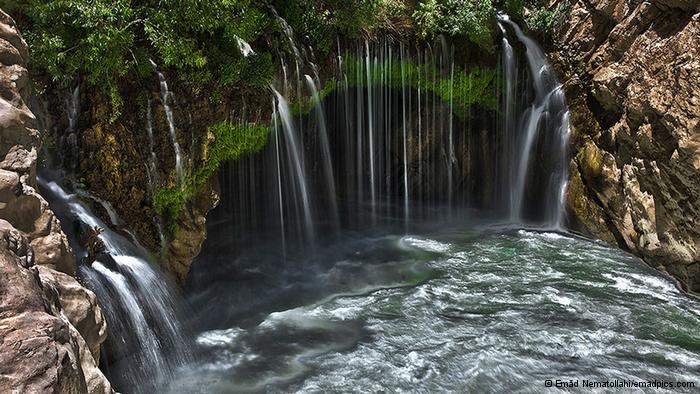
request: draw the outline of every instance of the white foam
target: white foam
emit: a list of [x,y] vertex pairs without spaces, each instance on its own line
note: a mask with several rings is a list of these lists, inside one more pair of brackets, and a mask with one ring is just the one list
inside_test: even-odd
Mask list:
[[204,332],[197,336],[196,343],[202,346],[211,347],[216,347],[234,344],[244,331],[238,327],[234,327],[229,329],[208,331]]
[[429,239],[424,239],[413,237],[404,237],[400,239],[402,243],[405,243],[413,247],[427,251],[443,253],[448,252],[451,246],[452,245]]

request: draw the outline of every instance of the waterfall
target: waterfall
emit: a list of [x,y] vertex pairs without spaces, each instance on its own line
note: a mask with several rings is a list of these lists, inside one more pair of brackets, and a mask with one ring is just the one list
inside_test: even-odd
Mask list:
[[283,261],[286,261],[286,232],[284,214],[284,204],[283,199],[284,193],[282,185],[282,178],[280,154],[280,144],[279,133],[276,131],[279,129],[277,111],[273,101],[272,128],[274,132],[275,160],[276,164],[276,175],[278,196],[280,235]]
[[[152,119],[152,108],[151,99],[148,97],[146,112],[146,128],[149,145],[149,150],[148,157],[145,164],[148,181],[148,191],[152,199],[159,181],[158,168],[158,160],[155,148],[155,140]],[[158,230],[160,245],[162,246],[166,245],[165,237],[159,217],[154,217],[154,222]]]
[[407,227],[410,216],[409,207],[409,186],[408,163],[408,151],[407,147],[408,143],[408,137],[407,106],[407,88],[406,81],[405,58],[403,43],[400,50],[401,69],[402,119],[402,147],[403,169],[404,205],[404,226]]
[[155,150],[155,143],[152,119],[152,109],[151,100],[150,97],[147,101],[146,118],[146,128],[149,145],[149,152],[146,166],[149,184],[149,190],[152,195],[158,182],[157,156]]
[[[269,144],[261,153],[226,166],[223,198],[230,194],[237,204],[226,214],[237,219],[230,236],[239,243],[261,236],[277,244],[278,252],[287,263],[308,259],[308,245],[334,239],[341,230],[383,229],[410,232],[424,222],[478,220],[560,228],[563,220],[563,198],[566,188],[568,117],[563,93],[539,48],[529,49],[533,42],[516,32],[517,42],[509,40],[508,32],[514,30],[509,21],[501,20],[503,57],[498,72],[473,68],[458,62],[453,44],[442,38],[433,46],[395,42],[388,38],[339,48],[334,76],[335,89],[328,94],[313,65],[296,62],[296,75],[303,75],[304,89],[298,88],[283,61],[278,84],[273,89],[273,118]],[[531,52],[521,64],[528,66],[526,78],[519,73],[516,48]],[[474,96],[493,94],[493,108],[484,102],[472,102]]]
[[[536,42],[525,35],[519,27],[506,16],[500,14],[499,19],[504,36],[504,57],[506,57],[506,85],[508,90],[514,85],[512,67],[512,50],[505,37],[507,33],[503,25],[508,25],[513,29],[519,42],[525,47],[529,73],[535,93],[534,99],[527,110],[522,114],[519,124],[519,132],[515,146],[516,165],[511,182],[511,220],[518,222],[526,221],[524,212],[526,208],[525,198],[528,187],[541,187],[538,193],[544,202],[545,216],[540,222],[549,227],[563,228],[565,191],[568,179],[568,140],[570,132],[568,109],[562,87],[548,63],[543,51]],[[532,174],[535,160],[548,161],[548,173]],[[538,158],[535,144],[541,131],[549,134],[543,136],[544,151]],[[506,97],[506,122],[512,114],[512,97]]]
[[[78,195],[68,193],[55,182],[41,176],[37,179],[42,192],[58,216],[76,254],[82,259],[88,255],[74,229],[81,228],[96,229],[98,238],[104,246],[104,253],[99,254],[91,265],[79,264],[79,275],[86,280],[88,287],[95,292],[106,316],[110,330],[106,346],[107,372],[113,368],[119,371],[118,376],[127,376],[130,381],[124,382],[130,390],[147,392],[149,385],[172,380],[176,369],[189,358],[189,351],[176,311],[177,296],[169,289],[166,278],[146,259],[141,249],[122,236],[113,231],[91,212]],[[120,222],[113,210],[108,210],[112,222]]]
[[[177,139],[177,134],[175,124],[173,111],[171,105],[173,98],[173,93],[169,91],[169,88],[166,80],[163,74],[156,70],[159,79],[161,99],[166,116],[167,125],[175,156],[175,162],[176,178],[178,186],[182,183],[183,169],[181,149]],[[154,69],[156,68],[156,64],[152,62]]]
[[240,37],[237,36],[235,37],[239,46],[239,49],[242,55],[247,58],[248,57],[252,55],[255,55],[255,51],[254,51],[249,43],[240,38]]
[[281,28],[289,42],[291,48],[295,56],[297,63],[301,62],[302,56],[301,58],[301,53],[298,48],[294,36],[294,32],[290,25],[288,24],[286,20],[279,15],[274,7],[270,5],[270,9],[273,13],[279,23]]
[[315,103],[314,110],[316,119],[318,135],[321,139],[323,171],[326,176],[326,185],[328,196],[332,210],[334,225],[338,230],[339,226],[339,214],[337,204],[337,199],[333,166],[331,158],[331,153],[328,138],[328,133],[325,118],[323,104],[315,84],[310,75],[305,75],[309,89],[312,93],[312,97]]
[[64,167],[69,168],[76,168],[79,164],[78,130],[77,130],[80,112],[80,83],[77,82],[74,88],[66,92],[65,103],[66,116],[68,122],[67,129],[59,137],[59,142],[62,147],[62,152],[59,152],[59,158]]
[[80,98],[80,85],[76,84],[75,88],[73,89],[67,102],[67,115],[69,124],[68,125],[68,132],[71,133],[75,131],[77,126],[79,114],[79,108],[80,104],[79,100]]
[[[293,176],[296,181],[294,185],[295,193],[295,197],[300,197],[303,212],[304,222],[304,229],[309,241],[313,241],[314,237],[314,223],[312,217],[312,212],[311,201],[306,180],[306,175],[297,136],[298,132],[295,128],[287,100],[276,90],[272,88],[274,93],[277,98],[277,111],[281,119],[281,128],[285,137],[285,141],[288,145],[287,153],[288,161],[288,165],[292,168]],[[275,130],[276,134],[280,130]]]
[[515,131],[515,87],[517,86],[516,61],[513,49],[508,40],[507,32],[503,25],[499,24],[503,37],[502,36],[503,64],[505,88],[503,103],[503,137],[504,153],[500,156],[504,159],[501,164],[502,168],[508,168],[508,171],[504,171],[502,175],[501,188],[502,191],[507,191],[507,205],[510,219],[512,220],[517,214],[518,206],[516,203],[514,194],[510,186],[515,177],[514,172],[514,168],[510,163],[514,155],[515,140],[516,136]]

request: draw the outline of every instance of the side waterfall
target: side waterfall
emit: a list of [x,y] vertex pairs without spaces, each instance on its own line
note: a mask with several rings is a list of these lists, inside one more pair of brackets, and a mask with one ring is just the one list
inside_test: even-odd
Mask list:
[[[569,115],[562,87],[548,63],[545,55],[537,43],[525,35],[519,27],[506,16],[501,15],[498,19],[504,34],[503,40],[506,80],[506,96],[504,112],[507,122],[511,121],[514,98],[509,91],[515,83],[514,79],[512,49],[507,39],[505,25],[511,26],[518,39],[525,47],[530,76],[535,92],[535,98],[521,116],[515,144],[517,164],[513,173],[510,206],[511,220],[518,222],[524,221],[525,197],[528,186],[534,184],[533,178],[542,177],[550,177],[539,182],[543,187],[540,194],[546,210],[543,222],[548,227],[563,228],[565,192],[568,178],[568,141],[570,132]],[[550,172],[533,174],[534,160],[544,160],[550,162],[545,168]],[[537,152],[535,145],[539,133],[545,133],[542,151]]]
[[[176,310],[177,296],[169,289],[166,278],[145,258],[143,250],[112,230],[91,212],[78,195],[68,193],[55,182],[39,177],[38,183],[54,211],[58,216],[80,260],[88,256],[78,241],[80,228],[96,231],[99,239],[104,246],[104,250],[91,265],[79,264],[79,274],[86,282],[88,287],[95,292],[104,311],[110,330],[106,347],[106,371],[118,370],[115,376],[129,377],[129,382],[115,382],[138,392],[148,392],[150,387],[164,381],[172,380],[176,369],[189,359],[189,351]],[[114,212],[108,209],[112,221],[119,222]]]
[[[181,184],[183,175],[183,170],[182,155],[180,145],[177,139],[177,134],[175,124],[174,115],[171,104],[173,99],[173,95],[169,88],[164,75],[160,72],[156,70],[159,79],[160,91],[160,96],[166,116],[166,120],[168,125],[168,129],[174,152],[175,160],[176,179],[179,186]],[[156,63],[151,62],[155,70],[156,68]]]

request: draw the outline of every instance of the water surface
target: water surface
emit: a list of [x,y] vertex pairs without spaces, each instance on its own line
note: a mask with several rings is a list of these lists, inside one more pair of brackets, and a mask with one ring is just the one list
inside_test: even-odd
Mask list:
[[254,250],[252,260],[242,257],[224,267],[221,261],[198,263],[189,292],[195,314],[191,322],[197,334],[198,361],[186,367],[168,389],[172,392],[442,392],[543,392],[545,379],[640,380],[691,381],[700,384],[700,307],[677,290],[673,282],[628,254],[582,238],[557,233],[522,230],[446,230],[423,236],[352,236],[315,253],[317,261],[308,263],[303,269],[288,262],[286,267],[266,268],[264,246]]

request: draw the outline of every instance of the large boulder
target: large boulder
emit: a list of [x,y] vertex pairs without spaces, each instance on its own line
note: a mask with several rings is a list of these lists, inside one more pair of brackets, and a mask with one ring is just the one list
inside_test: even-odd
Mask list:
[[[97,361],[84,337],[91,339],[96,350],[104,339],[104,325],[99,308],[94,301],[95,295],[79,286],[73,277],[52,270],[47,267],[36,266],[31,246],[22,233],[6,221],[0,219],[0,339],[0,385],[6,393],[113,393],[111,386],[97,366]],[[95,330],[91,327],[102,327],[101,338],[85,335]],[[84,333],[78,331],[74,325],[82,327]],[[65,291],[67,286],[72,291]]]

